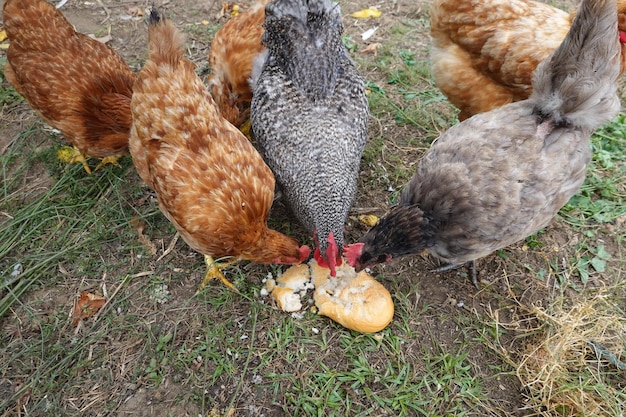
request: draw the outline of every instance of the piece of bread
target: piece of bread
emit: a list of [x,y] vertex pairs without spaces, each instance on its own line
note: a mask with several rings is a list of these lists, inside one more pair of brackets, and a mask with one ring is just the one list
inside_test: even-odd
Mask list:
[[287,312],[293,312],[301,310],[302,306],[300,293],[310,287],[310,275],[309,266],[305,264],[293,265],[288,269],[279,277],[275,280],[268,280],[265,287],[276,301],[280,309]]
[[346,262],[336,269],[338,275],[334,278],[329,277],[330,270],[319,266],[314,259],[308,265],[302,264],[292,266],[275,280],[271,279],[267,280],[264,290],[272,296],[281,310],[288,312],[295,312],[302,309],[302,297],[306,295],[308,289],[315,288],[313,298],[319,314],[329,317],[340,324],[349,329],[364,333],[378,332],[386,327],[392,320],[394,313],[394,305],[390,295],[386,288],[365,271],[358,273]]
[[315,288],[314,296],[315,304],[319,309],[318,314],[327,316],[349,329],[364,333],[377,332],[385,328],[392,320],[394,313],[394,305],[390,295],[386,288],[365,271],[357,272],[345,262],[337,270],[337,276],[333,278],[329,277],[329,269],[320,267],[314,260],[311,264],[311,274]]

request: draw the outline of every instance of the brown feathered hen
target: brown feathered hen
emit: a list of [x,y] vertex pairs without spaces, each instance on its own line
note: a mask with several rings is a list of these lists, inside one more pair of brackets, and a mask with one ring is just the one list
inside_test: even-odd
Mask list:
[[128,139],[131,122],[130,103],[135,75],[118,53],[108,46],[83,34],[76,32],[63,15],[52,5],[43,0],[7,0],[3,8],[3,20],[10,43],[7,53],[6,78],[47,123],[60,130],[79,152],[74,159],[82,162],[86,170],[91,171],[82,158],[87,156],[103,158],[128,152]]
[[[532,91],[531,76],[537,65],[541,62],[561,44],[570,27],[575,12],[570,14],[547,4],[530,0],[435,0],[431,6],[431,37],[432,41],[431,58],[432,76],[437,86],[460,111],[458,116],[461,121],[475,114],[491,110],[508,103],[527,99]],[[619,29],[626,32],[626,0],[618,0]],[[622,71],[626,58],[626,47],[622,45]]]
[[217,267],[211,269],[212,257],[229,257],[263,263],[299,263],[309,255],[309,247],[299,247],[297,241],[267,227],[267,221],[274,195],[274,176],[252,144],[231,124],[221,116],[213,99],[194,70],[194,64],[183,57],[183,38],[169,20],[164,20],[154,8],[150,15],[149,38],[149,59],[140,72],[134,88],[131,106],[133,119],[129,144],[134,163],[141,178],[156,192],[161,210],[172,223],[189,246],[206,256],[209,268],[204,283],[215,276],[234,289]]
[[261,42],[265,17],[265,6],[270,0],[259,0],[248,9],[230,19],[219,29],[211,43],[209,58],[211,73],[208,79],[208,87],[222,114],[226,119],[238,128],[249,118],[250,106],[252,95],[249,79],[252,74],[253,63],[256,58],[265,48]]
[[584,0],[565,39],[551,57],[538,66],[533,82],[534,91],[529,99],[507,105],[472,117],[446,131],[432,146],[419,163],[416,172],[402,193],[399,204],[388,213],[356,243],[346,250],[349,263],[358,268],[385,261],[398,256],[422,252],[425,248],[434,256],[454,266],[477,259],[526,237],[548,224],[562,206],[577,192],[584,180],[586,168],[591,159],[590,134],[616,115],[620,108],[616,82],[620,69],[620,48],[615,0]]

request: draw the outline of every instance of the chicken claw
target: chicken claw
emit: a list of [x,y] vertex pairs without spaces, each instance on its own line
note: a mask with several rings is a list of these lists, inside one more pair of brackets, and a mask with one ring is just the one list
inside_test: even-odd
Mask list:
[[115,166],[120,167],[119,160],[123,155],[121,154],[117,154],[119,155],[112,155],[102,158],[100,162],[93,171],[97,171],[100,168],[108,164],[114,165]]
[[208,284],[211,279],[217,278],[221,280],[223,284],[235,292],[239,293],[238,289],[223,275],[222,270],[223,268],[234,264],[236,261],[227,262],[223,262],[217,263],[212,257],[208,255],[204,255],[206,266],[207,264],[207,271],[205,275],[203,280],[199,286],[196,292],[197,293],[201,292],[204,287]]
[[86,157],[82,154],[78,148],[69,146],[65,146],[57,151],[57,158],[62,162],[69,164],[77,163],[81,163],[88,174],[91,174],[92,172],[88,165],[86,161]]
[[472,282],[477,289],[481,289],[480,288],[477,277],[476,260],[472,260],[465,263],[455,264],[450,264],[442,266],[431,271],[437,273],[449,271],[463,266],[469,264],[471,275]]

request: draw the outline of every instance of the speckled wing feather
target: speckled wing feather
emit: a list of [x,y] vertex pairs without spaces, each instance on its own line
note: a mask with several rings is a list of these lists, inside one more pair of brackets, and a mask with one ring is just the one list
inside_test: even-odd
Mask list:
[[343,230],[349,209],[355,197],[360,159],[365,142],[369,114],[363,78],[356,69],[341,41],[342,28],[339,7],[327,0],[276,0],[267,6],[264,40],[268,53],[259,76],[255,81],[251,113],[252,131],[268,164],[274,173],[287,201],[300,222],[311,232],[317,231],[321,252],[326,253],[328,235],[332,232],[340,251],[343,244]]
[[5,71],[6,78],[47,123],[62,131],[66,138],[84,154],[95,157],[102,157],[127,152],[129,130],[131,125],[130,102],[135,75],[121,57],[110,47],[75,31],[71,25],[53,5],[42,0],[8,0],[3,7],[4,24],[11,42],[7,54],[8,61]]
[[157,192],[160,208],[190,246],[201,253],[217,257],[232,256],[263,263],[271,263],[280,258],[299,258],[298,242],[266,227],[266,223],[274,194],[274,177],[255,148],[236,128],[221,116],[211,96],[194,70],[194,65],[183,57],[183,41],[178,31],[168,22],[150,25],[150,59],[143,68],[135,85],[132,101],[133,126],[131,130],[130,149],[138,174]]

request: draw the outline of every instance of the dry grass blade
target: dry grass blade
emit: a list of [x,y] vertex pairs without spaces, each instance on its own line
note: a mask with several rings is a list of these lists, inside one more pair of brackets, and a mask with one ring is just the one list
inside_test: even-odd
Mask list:
[[[550,416],[612,416],[619,415],[619,411],[626,399],[625,391],[626,381],[619,371],[626,346],[626,318],[618,305],[608,294],[616,292],[603,289],[592,297],[580,300],[569,308],[557,307],[551,311],[535,306],[530,312],[544,325],[545,337],[539,344],[527,346],[517,370],[517,375],[528,393],[528,409],[535,410],[533,415]],[[605,353],[598,353],[594,346],[603,348]],[[611,375],[616,377],[612,380]]]

